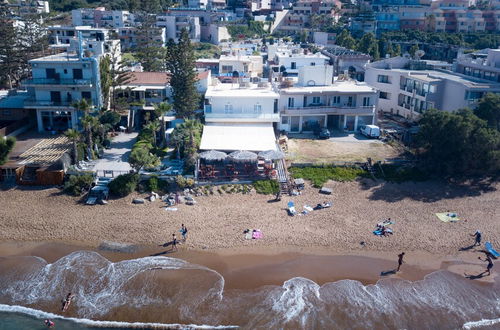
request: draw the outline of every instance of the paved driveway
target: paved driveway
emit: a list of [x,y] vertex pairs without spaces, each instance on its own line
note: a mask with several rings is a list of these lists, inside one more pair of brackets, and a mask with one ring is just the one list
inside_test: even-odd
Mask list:
[[138,133],[134,132],[135,133],[120,133],[113,139],[109,149],[106,149],[104,152],[103,158],[99,159],[96,163],[94,170],[99,172],[105,170],[111,170],[121,172],[127,172],[131,170],[131,166],[128,162],[128,158],[130,154],[132,147],[135,142]]

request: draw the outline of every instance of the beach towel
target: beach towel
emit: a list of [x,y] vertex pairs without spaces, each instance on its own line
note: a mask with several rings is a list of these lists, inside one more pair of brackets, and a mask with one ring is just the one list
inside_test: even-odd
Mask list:
[[486,242],[485,244],[485,248],[488,253],[492,255],[495,259],[500,257],[500,253],[495,250],[492,245],[491,242]]
[[455,222],[460,220],[457,213],[455,212],[445,212],[443,213],[435,213],[435,214],[439,219],[440,220],[447,223],[448,222]]
[[304,205],[304,210],[305,210],[309,212],[313,211],[313,208],[307,205]]
[[263,238],[262,232],[259,230],[255,230],[254,232],[253,230],[252,237],[254,239],[259,239]]
[[250,240],[252,239],[252,232],[248,231],[249,232],[245,233],[245,239]]
[[384,233],[380,230],[376,230],[372,232],[374,233],[373,234],[377,235],[378,236],[382,236],[383,234]]

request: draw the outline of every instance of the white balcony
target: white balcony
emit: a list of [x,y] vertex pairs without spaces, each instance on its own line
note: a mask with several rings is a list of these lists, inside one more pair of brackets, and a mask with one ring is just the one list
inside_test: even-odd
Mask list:
[[233,122],[238,123],[238,122],[242,123],[247,122],[279,122],[280,117],[279,113],[246,113],[242,112],[238,113],[232,112],[234,113],[205,113],[205,121],[208,122],[220,123],[223,122]]
[[345,106],[338,107],[334,106],[320,106],[298,107],[283,107],[281,113],[284,115],[301,115],[324,114],[338,115],[355,114],[364,114],[369,115],[375,113],[375,106],[357,106],[353,107]]

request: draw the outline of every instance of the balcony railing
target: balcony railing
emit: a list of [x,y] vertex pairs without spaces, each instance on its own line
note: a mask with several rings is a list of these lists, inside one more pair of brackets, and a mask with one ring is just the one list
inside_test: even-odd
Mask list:
[[320,106],[312,106],[308,107],[282,107],[282,114],[291,115],[299,115],[322,114],[372,114],[375,110],[375,106]]
[[26,99],[24,102],[24,106],[46,107],[70,107],[76,102],[74,101],[58,101],[42,100],[30,99]]
[[92,85],[92,84],[91,80],[87,79],[64,79],[44,78],[36,78],[32,79],[24,80],[23,84],[26,85],[67,85],[84,86],[88,86]]
[[234,113],[205,113],[205,117],[206,119],[215,118],[231,118],[229,119],[238,118],[253,118],[268,119],[272,119],[279,118],[279,114],[277,113],[236,113],[232,112]]

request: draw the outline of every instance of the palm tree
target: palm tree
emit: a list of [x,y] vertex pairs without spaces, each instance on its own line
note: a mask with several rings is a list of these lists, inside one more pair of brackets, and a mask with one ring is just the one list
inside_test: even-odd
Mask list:
[[161,117],[161,137],[162,135],[161,142],[161,146],[165,147],[167,140],[166,142],[165,123],[164,116],[169,112],[170,112],[172,108],[171,104],[170,104],[163,102],[154,106],[155,110],[154,110],[157,117]]
[[81,137],[81,135],[77,130],[73,129],[68,129],[68,130],[64,132],[64,134],[67,138],[71,140],[73,144],[73,158],[75,165],[78,161],[78,147],[77,143],[78,143]]
[[157,145],[156,133],[160,127],[160,123],[156,120],[148,123],[142,127],[145,129],[151,131],[153,138],[153,143],[156,148]]
[[81,99],[80,101],[73,103],[73,107],[78,110],[83,111],[86,116],[89,112],[91,108],[91,106],[86,99]]
[[93,146],[93,140],[92,131],[94,127],[98,125],[98,123],[99,123],[97,118],[90,115],[85,115],[81,120],[82,125],[84,131],[85,139],[87,146],[91,152],[92,157],[93,159],[93,154],[92,150]]

